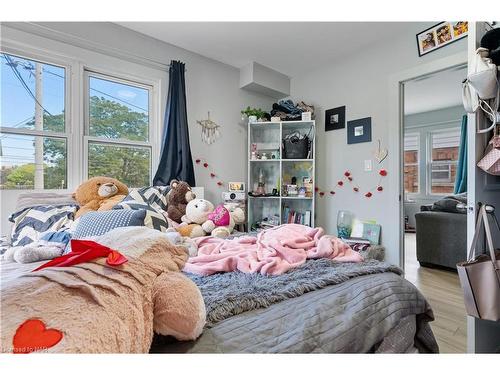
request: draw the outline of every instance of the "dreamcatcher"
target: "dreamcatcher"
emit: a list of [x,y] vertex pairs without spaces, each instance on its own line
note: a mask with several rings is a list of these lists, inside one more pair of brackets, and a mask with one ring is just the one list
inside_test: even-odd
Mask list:
[[208,112],[208,118],[205,120],[197,120],[197,122],[202,128],[201,137],[202,141],[210,145],[210,144],[214,143],[216,139],[220,137],[220,132],[219,130],[220,126],[210,119],[210,112]]

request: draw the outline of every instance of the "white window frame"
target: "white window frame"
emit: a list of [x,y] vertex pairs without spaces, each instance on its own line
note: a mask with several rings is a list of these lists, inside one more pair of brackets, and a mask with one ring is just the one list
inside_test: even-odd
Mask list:
[[68,189],[74,184],[74,175],[70,172],[72,163],[74,163],[74,154],[73,150],[74,140],[74,134],[72,131],[72,84],[71,80],[72,74],[72,65],[70,61],[57,58],[50,54],[37,52],[28,48],[19,49],[3,45],[0,47],[0,52],[3,53],[38,62],[55,66],[65,69],[64,100],[64,132],[55,132],[44,130],[40,130],[21,128],[4,127],[0,125],[0,132],[6,134],[10,134],[30,136],[37,136],[51,138],[64,139],[66,143],[66,156],[67,160],[66,167],[66,189],[4,189],[4,191],[31,191],[60,192]]
[[421,173],[420,169],[421,157],[421,151],[420,153],[421,145],[421,140],[420,133],[416,132],[413,132],[409,131],[404,134],[404,137],[409,136],[416,136],[417,140],[417,162],[415,163],[405,163],[404,160],[404,154],[407,150],[403,150],[403,167],[410,166],[416,166],[417,168],[417,191],[415,192],[405,192],[406,195],[416,195],[420,194],[421,190]]
[[[432,192],[432,176],[433,166],[438,165],[450,165],[449,170],[450,178],[451,180],[451,165],[458,165],[458,161],[447,160],[441,161],[434,161],[432,156],[433,146],[433,141],[432,139],[434,134],[443,133],[449,132],[461,128],[456,126],[454,127],[447,127],[436,130],[428,130],[427,133],[427,154],[426,152],[427,158],[426,157],[427,166],[426,170],[427,176],[426,180],[427,182],[426,190],[428,196],[445,196],[451,193],[440,193]],[[444,181],[434,181],[440,183],[444,183]],[[449,184],[453,184],[455,182],[445,182]],[[457,146],[460,147],[460,144]]]
[[[83,138],[84,144],[83,151],[83,169],[84,179],[88,179],[89,167],[89,143],[96,143],[113,146],[128,146],[145,148],[149,149],[150,154],[149,173],[149,183],[151,184],[153,176],[154,145],[152,141],[152,134],[154,131],[155,120],[154,111],[155,102],[154,98],[155,90],[154,84],[143,81],[139,81],[135,78],[124,78],[119,75],[88,68],[83,68],[83,93],[84,129],[84,134]],[[90,104],[90,90],[89,83],[91,77],[141,88],[148,90],[148,137],[147,141],[133,141],[125,139],[113,139],[95,136],[90,136],[90,120],[89,116]]]

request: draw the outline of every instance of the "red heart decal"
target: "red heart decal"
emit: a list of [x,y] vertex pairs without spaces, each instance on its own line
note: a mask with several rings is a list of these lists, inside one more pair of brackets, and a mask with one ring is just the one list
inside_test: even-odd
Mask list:
[[45,325],[41,320],[35,319],[29,319],[20,325],[17,329],[13,339],[13,354],[25,354],[40,350],[45,350],[56,345],[63,337],[62,332],[56,329],[47,329]]

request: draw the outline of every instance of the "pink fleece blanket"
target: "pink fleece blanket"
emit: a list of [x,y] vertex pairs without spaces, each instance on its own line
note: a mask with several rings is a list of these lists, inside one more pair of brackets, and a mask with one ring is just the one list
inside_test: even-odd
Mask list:
[[185,272],[203,275],[209,275],[219,272],[229,272],[237,270],[247,273],[258,273],[270,275],[278,275],[286,272],[303,264],[307,259],[326,258],[334,259],[341,262],[362,262],[362,257],[339,239],[333,236],[325,235],[322,228],[312,228],[297,224],[286,224],[260,232],[257,237],[245,236],[232,239],[224,239],[212,237],[203,237],[195,239],[198,246],[198,256],[190,258],[183,268]]

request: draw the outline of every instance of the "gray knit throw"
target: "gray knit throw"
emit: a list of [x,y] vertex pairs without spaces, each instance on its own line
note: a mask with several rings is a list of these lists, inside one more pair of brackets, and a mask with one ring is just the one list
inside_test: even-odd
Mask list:
[[368,260],[361,263],[342,263],[333,261],[329,259],[320,259],[316,260],[310,260],[300,267],[278,276],[267,276],[256,273],[250,274],[239,272],[220,273],[208,276],[202,276],[191,274],[185,274],[197,284],[203,296],[207,312],[207,327],[211,327],[220,321],[243,312],[266,307],[278,302],[291,298],[297,297],[305,293],[331,285],[339,284],[352,278],[364,275],[387,272],[393,272],[401,276],[402,270],[387,263],[374,260]]

